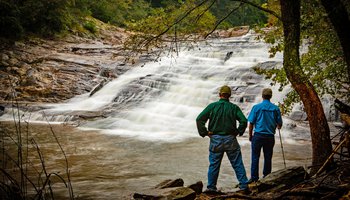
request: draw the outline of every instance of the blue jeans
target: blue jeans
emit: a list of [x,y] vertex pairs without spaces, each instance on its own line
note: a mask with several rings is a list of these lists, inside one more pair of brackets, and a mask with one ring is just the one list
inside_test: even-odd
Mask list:
[[251,170],[251,180],[256,181],[259,179],[259,161],[261,150],[262,148],[263,150],[264,156],[263,175],[265,176],[271,173],[272,165],[273,148],[275,143],[275,140],[274,135],[265,136],[261,134],[255,133],[254,134],[251,144],[252,153]]
[[219,175],[220,167],[223,156],[225,152],[235,172],[237,178],[239,182],[239,189],[247,189],[248,185],[247,184],[248,180],[246,176],[246,173],[242,159],[242,155],[240,149],[240,147],[235,136],[231,135],[212,135],[210,139],[209,152],[209,161],[210,163],[208,171],[208,183],[207,188],[213,190],[217,190],[216,183],[217,185],[217,180]]

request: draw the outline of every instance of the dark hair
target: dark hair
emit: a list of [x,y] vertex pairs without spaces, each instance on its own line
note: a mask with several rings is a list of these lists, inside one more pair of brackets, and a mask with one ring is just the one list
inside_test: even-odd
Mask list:
[[220,93],[220,96],[226,99],[230,99],[228,98],[232,95],[231,94],[225,93]]
[[272,96],[273,95],[262,95],[262,98],[265,99],[270,100]]

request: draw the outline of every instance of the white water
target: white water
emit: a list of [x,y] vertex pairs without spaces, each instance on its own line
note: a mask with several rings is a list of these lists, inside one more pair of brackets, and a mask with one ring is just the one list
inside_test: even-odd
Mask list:
[[[109,117],[85,123],[79,126],[82,129],[89,129],[94,131],[80,131],[59,126],[63,130],[55,129],[66,152],[70,163],[74,190],[82,199],[125,199],[129,199],[131,193],[151,187],[166,179],[173,178],[183,178],[186,185],[201,180],[206,185],[208,138],[200,139],[195,126],[195,117],[210,103],[218,100],[218,89],[225,84],[229,85],[233,90],[231,101],[240,106],[246,116],[254,104],[261,101],[261,90],[271,84],[261,76],[256,75],[252,69],[256,64],[271,61],[281,62],[283,57],[279,54],[274,58],[269,58],[267,45],[256,40],[249,34],[238,38],[209,41],[209,44],[200,44],[200,49],[186,50],[182,51],[176,59],[166,57],[155,63],[148,63],[143,67],[137,66],[112,81],[91,97],[87,94],[80,95],[62,104],[50,104],[42,111],[30,113],[22,113],[25,121],[34,122],[47,121],[41,112],[45,112],[51,122],[61,123],[71,119],[68,114],[74,111],[108,111]],[[281,134],[284,140],[287,166],[308,164],[310,159],[310,141],[302,141],[298,139],[308,139],[310,134],[307,126],[283,116],[284,124]],[[226,191],[232,191],[237,183],[228,160],[224,158],[217,187]],[[249,163],[250,157],[250,150],[247,134],[238,138],[242,148],[243,157],[248,177],[250,173]],[[57,145],[54,140],[48,149],[53,151],[47,158],[47,166],[53,166],[56,173],[60,165],[57,152]],[[273,171],[284,168],[280,145],[276,144],[273,160]],[[43,130],[45,126],[39,127],[33,131],[35,137],[41,136],[44,140],[43,144],[49,145],[50,130]],[[274,92],[272,102],[277,103],[282,101],[286,92],[278,92],[277,86],[272,88]],[[0,120],[13,120],[11,112],[7,112]],[[224,63],[225,53],[233,51],[232,57]]]
[[[79,95],[65,103],[48,105],[49,109],[44,110],[45,115],[51,115],[50,121],[63,122],[69,120],[65,115],[73,111],[88,111],[111,110],[109,117],[86,123],[79,128],[93,130],[98,130],[104,133],[129,137],[150,141],[177,142],[182,141],[188,138],[198,137],[195,125],[195,118],[209,103],[218,100],[218,89],[223,85],[229,85],[233,90],[231,101],[240,106],[246,116],[253,105],[261,101],[261,90],[265,87],[270,87],[270,82],[253,72],[252,68],[259,63],[275,61],[279,65],[282,61],[282,54],[277,54],[276,58],[269,58],[268,46],[260,41],[256,41],[250,33],[242,37],[209,41],[199,45],[200,49],[182,50],[176,58],[164,57],[158,62],[149,63],[142,67],[138,66],[131,69],[106,85],[91,97],[87,94]],[[299,138],[307,138],[308,129],[301,126],[293,127],[286,125],[282,130],[285,140],[293,142],[297,133]],[[286,92],[278,92],[277,86],[272,87],[274,92],[272,102],[277,103],[282,101]],[[30,121],[44,121],[42,112],[31,113]],[[233,51],[232,57],[224,63],[225,53]],[[8,114],[3,116],[0,120],[13,118]],[[296,124],[292,120],[285,119],[286,124]],[[247,143],[246,139],[241,143]]]

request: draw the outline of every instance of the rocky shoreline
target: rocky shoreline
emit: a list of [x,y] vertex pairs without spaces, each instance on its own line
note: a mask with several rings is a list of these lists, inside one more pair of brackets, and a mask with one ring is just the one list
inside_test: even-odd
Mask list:
[[[306,170],[301,166],[295,166],[272,172],[272,173],[256,182],[249,184],[250,191],[240,191],[240,190],[225,192],[220,191],[216,192],[203,192],[203,184],[200,180],[196,183],[186,186],[181,178],[173,180],[166,180],[156,186],[145,191],[137,192],[132,195],[132,198],[136,200],[164,200],[168,199],[185,200],[223,200],[246,199],[262,200],[279,199],[293,200],[326,199],[349,199],[350,191],[349,193],[350,186],[348,182],[349,176],[344,174],[349,171],[349,167],[343,166],[339,168],[331,173],[326,173],[320,176],[316,176],[310,177]],[[337,177],[345,182],[341,184],[336,182]]]
[[115,77],[127,70],[128,66],[125,60],[126,55],[124,55],[122,50],[124,41],[126,40],[128,33],[122,29],[114,28],[112,29],[104,30],[99,37],[89,38],[72,35],[67,36],[62,39],[47,39],[31,38],[26,41],[14,42],[14,44],[2,45],[0,53],[0,84],[4,86],[0,91],[0,102],[4,103],[15,99],[17,102],[60,102],[77,95],[91,91],[94,87],[102,82]]
[[[121,74],[138,64],[148,60],[144,56],[130,58],[130,52],[124,49],[124,43],[130,35],[126,30],[112,26],[101,24],[100,27],[102,27],[97,35],[89,36],[68,35],[61,38],[50,39],[46,39],[30,37],[24,41],[17,41],[12,44],[8,43],[4,43],[0,45],[0,83],[3,87],[0,91],[0,104],[10,103],[14,100],[21,103],[41,103],[39,102],[54,103],[61,102],[81,94],[94,91],[110,80],[116,78]],[[243,35],[249,31],[249,27],[238,27],[223,31],[218,30],[213,33],[213,37],[231,37]]]

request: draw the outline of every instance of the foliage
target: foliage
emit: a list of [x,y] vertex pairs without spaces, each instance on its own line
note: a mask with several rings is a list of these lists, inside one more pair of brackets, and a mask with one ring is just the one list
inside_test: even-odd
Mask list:
[[92,16],[106,23],[110,23],[124,28],[126,22],[130,20],[137,20],[141,19],[147,15],[149,11],[149,4],[142,0],[101,0],[97,1],[97,0],[93,1],[85,0],[77,0],[77,6],[81,9],[90,12]]
[[84,23],[83,27],[87,30],[94,34],[97,32],[97,28],[94,22],[90,21],[88,21]]
[[303,23],[301,28],[304,38],[308,46],[308,51],[302,55],[302,65],[320,95],[321,96],[327,93],[332,95],[333,97],[342,99],[349,98],[345,100],[349,101],[350,99],[348,95],[350,91],[344,87],[349,78],[346,72],[346,64],[343,56],[343,52],[337,36],[328,19],[318,1],[305,1],[303,8],[302,19]]
[[68,29],[72,20],[72,18],[67,8],[70,6],[71,2],[70,0],[52,0],[48,1],[40,0],[28,0],[18,1],[12,0],[8,1],[2,0],[0,2],[1,15],[0,13],[1,23],[1,29],[0,36],[12,38],[16,39],[21,37],[24,33],[29,32],[39,34],[45,36],[50,36]]
[[[315,88],[319,95],[330,94],[335,98],[346,99],[344,100],[350,101],[349,93],[350,88],[346,88],[346,83],[348,79],[346,71],[346,65],[340,44],[335,32],[332,28],[323,8],[318,0],[313,0],[311,1],[302,1],[301,19],[302,49],[301,63],[304,72]],[[269,25],[275,26],[267,31],[259,30],[265,41],[271,44],[270,53],[272,57],[278,52],[283,51],[284,45],[282,39],[282,24],[273,17],[269,17]],[[283,69],[262,70],[257,68],[256,72],[266,75],[266,77],[281,85],[280,91],[287,85],[288,81]],[[297,98],[295,90],[291,90],[284,101],[286,106],[290,106],[301,101]],[[269,1],[270,9],[279,10],[279,7],[275,1]]]
[[[16,0],[0,0],[0,16],[1,20],[0,37],[13,38],[19,38],[27,33],[31,33],[38,34],[42,36],[52,36],[65,31],[81,27],[86,28],[89,32],[94,32],[90,23],[84,20],[87,16],[92,16],[104,22],[121,27],[131,26],[128,28],[135,29],[136,24],[149,23],[145,25],[147,31],[153,24],[152,18],[157,19],[154,23],[159,23],[159,20],[165,20],[161,22],[162,26],[169,26],[169,23],[179,18],[183,14],[187,12],[186,8],[188,8],[203,1],[195,0],[113,0],[25,0],[20,1]],[[199,9],[195,12],[191,14],[190,19],[184,20],[181,24],[177,25],[177,31],[185,33],[198,32],[208,29],[209,26],[213,27],[213,21],[222,19],[233,8],[237,7],[238,3],[230,0],[206,0],[206,9]],[[259,11],[250,7],[243,5],[220,24],[219,28],[229,28],[236,25],[246,25],[261,24],[266,22],[266,15]],[[265,0],[254,0],[255,3],[262,4]],[[196,25],[192,22],[199,22]],[[213,2],[213,7],[209,7]],[[154,27],[158,28],[156,24]]]
[[[226,15],[232,10],[238,7],[240,8],[237,10],[226,19],[226,23],[228,23],[232,26],[250,25],[252,26],[257,25],[266,24],[267,20],[267,14],[248,5],[244,4],[243,3],[240,7],[240,1],[234,2],[231,0],[221,0],[216,2],[214,5],[210,10],[216,18],[220,19],[224,17]],[[265,0],[254,0],[250,2],[260,5],[261,5],[267,1]]]
[[67,29],[71,21],[71,17],[67,9],[70,4],[70,0],[57,0],[43,1],[26,0],[19,6],[21,11],[21,22],[25,30],[30,31],[28,32],[38,33],[42,35],[47,36],[53,35]]
[[18,7],[14,5],[9,2],[2,0],[0,2],[0,36],[4,37],[13,38],[18,38],[22,36],[23,32],[24,31],[19,19],[19,11]]
[[197,34],[204,34],[210,30],[215,24],[216,19],[208,10],[208,3],[198,7],[194,0],[190,0],[183,4],[177,4],[173,6],[169,6],[165,8],[156,8],[152,9],[149,16],[141,20],[134,22],[128,23],[129,29],[140,34],[133,35],[135,36],[125,45],[132,45],[139,49],[143,47],[147,48],[151,48],[154,46],[158,47],[164,38],[160,37],[167,32],[167,37],[180,38],[186,35]]

